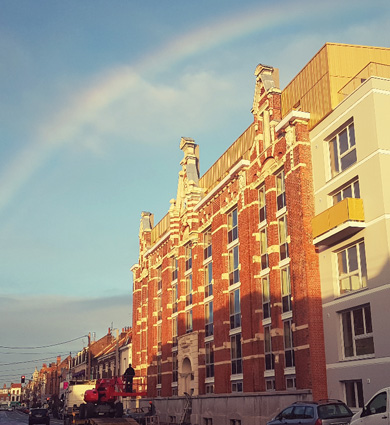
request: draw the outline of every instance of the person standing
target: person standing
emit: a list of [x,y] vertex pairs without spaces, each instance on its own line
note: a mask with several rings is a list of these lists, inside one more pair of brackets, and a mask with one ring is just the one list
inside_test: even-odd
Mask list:
[[129,366],[124,373],[123,377],[125,381],[125,392],[129,392],[132,393],[133,391],[133,379],[135,375],[135,371],[130,362]]

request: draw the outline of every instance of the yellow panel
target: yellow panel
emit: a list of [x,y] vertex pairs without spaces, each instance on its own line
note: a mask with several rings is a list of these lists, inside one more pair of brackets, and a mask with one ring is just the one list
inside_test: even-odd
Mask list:
[[353,221],[364,222],[364,217],[363,200],[359,198],[347,198],[314,217],[312,221],[312,227],[313,237],[315,238],[349,221]]
[[371,62],[375,62],[390,65],[390,49],[388,48],[327,43],[320,50],[302,70],[297,75],[282,92],[282,112],[283,116],[287,115],[296,105],[300,105],[299,109],[310,112],[311,118],[309,125],[310,129],[312,128],[335,108],[340,102],[344,96],[339,93],[341,89],[365,67]]
[[315,238],[325,233],[329,230],[329,210],[327,210],[322,213],[314,217],[312,221],[312,226],[313,238]]
[[359,221],[364,221],[365,219],[364,215],[364,211],[362,199],[348,198],[347,199],[348,203],[349,217],[350,220]]

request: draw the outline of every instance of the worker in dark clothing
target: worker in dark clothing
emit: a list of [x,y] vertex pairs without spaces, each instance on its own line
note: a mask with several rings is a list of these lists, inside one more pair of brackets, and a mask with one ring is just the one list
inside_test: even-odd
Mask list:
[[135,371],[131,364],[129,364],[129,366],[124,373],[123,377],[125,381],[125,392],[133,393],[133,379],[135,375]]

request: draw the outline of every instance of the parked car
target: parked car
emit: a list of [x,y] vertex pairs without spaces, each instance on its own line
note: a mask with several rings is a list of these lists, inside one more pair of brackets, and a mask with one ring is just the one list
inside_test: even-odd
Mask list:
[[350,424],[353,413],[344,402],[337,400],[321,400],[317,402],[312,401],[308,402],[303,401],[294,403],[284,409],[273,419],[266,424],[268,425],[299,425],[341,425]]
[[29,425],[38,424],[43,424],[50,425],[50,418],[48,409],[44,408],[34,408],[30,410],[29,415]]
[[372,397],[361,411],[354,415],[351,425],[364,425],[371,424],[390,425],[390,387],[387,387],[380,390]]

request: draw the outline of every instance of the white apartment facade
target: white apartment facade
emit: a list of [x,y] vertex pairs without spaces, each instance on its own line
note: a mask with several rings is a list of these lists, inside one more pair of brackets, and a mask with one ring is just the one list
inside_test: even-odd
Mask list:
[[[390,139],[389,132],[390,110],[390,78],[367,76],[370,64],[364,71],[365,79],[358,75],[345,88],[344,92],[351,93],[328,115],[313,128],[310,134],[312,149],[316,216],[313,221],[313,237],[319,254],[328,386],[328,397],[345,400],[351,408],[358,408],[379,389],[390,385],[390,345],[388,324],[390,320],[390,188]],[[383,74],[390,73],[390,65]]]

